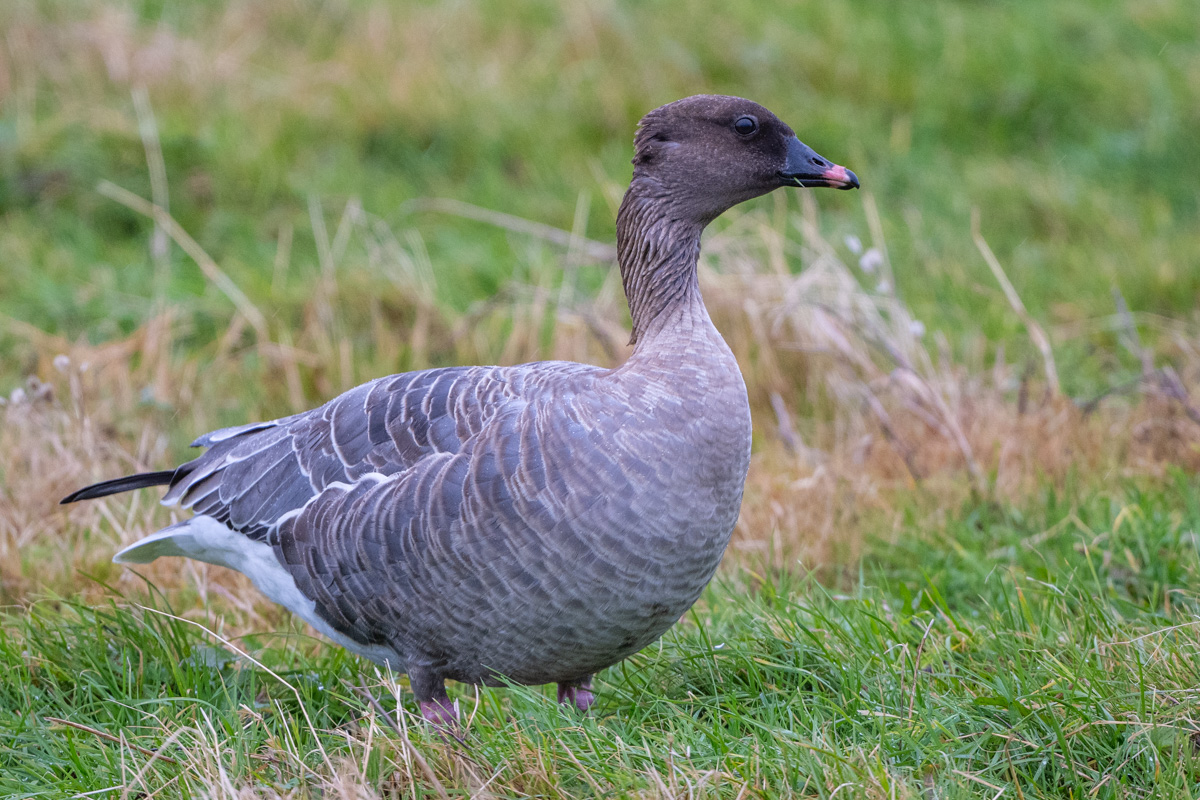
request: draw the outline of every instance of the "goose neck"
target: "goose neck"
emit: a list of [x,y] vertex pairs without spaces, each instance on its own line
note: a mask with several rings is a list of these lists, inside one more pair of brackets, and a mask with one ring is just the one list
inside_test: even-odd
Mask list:
[[637,344],[662,327],[682,309],[694,305],[702,305],[696,274],[701,235],[706,222],[693,219],[674,203],[670,194],[660,191],[652,182],[635,179],[622,202],[617,221],[618,258],[625,292],[629,303],[633,327],[632,344]]

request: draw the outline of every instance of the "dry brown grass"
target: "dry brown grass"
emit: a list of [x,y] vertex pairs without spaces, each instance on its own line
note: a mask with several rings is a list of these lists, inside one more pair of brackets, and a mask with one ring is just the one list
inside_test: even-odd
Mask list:
[[[755,454],[730,561],[778,568],[798,560],[808,566],[852,564],[865,534],[884,534],[905,508],[934,517],[974,496],[1013,503],[1043,486],[1132,474],[1157,475],[1169,464],[1200,467],[1200,423],[1185,387],[1200,378],[1195,338],[1181,325],[1159,337],[1177,369],[1156,371],[1148,359],[1139,391],[1083,407],[1048,390],[1034,365],[961,363],[890,293],[865,291],[854,271],[818,233],[816,206],[808,202],[801,213],[743,214],[707,242],[700,275],[711,311],[740,359],[751,394],[757,428]],[[612,365],[624,356],[626,311],[614,269],[594,294],[578,291],[567,254],[568,279],[560,282],[547,270],[460,317],[436,307],[434,272],[415,232],[395,232],[351,202],[344,210],[326,251],[329,259],[294,331],[284,320],[265,330],[234,310],[226,335],[200,353],[177,344],[188,324],[168,308],[126,339],[95,346],[52,337],[10,320],[8,326],[35,365],[26,388],[13,393],[0,411],[0,582],[5,603],[44,591],[104,593],[88,576],[133,590],[140,579],[108,564],[113,551],[172,520],[147,491],[60,508],[57,498],[92,480],[175,464],[192,436],[222,424],[298,411],[376,374],[433,364],[568,358]],[[235,630],[279,623],[282,617],[239,576],[200,564],[167,560],[143,571],[156,585],[226,611]],[[876,240],[866,255],[886,276],[885,242]],[[1133,326],[1125,312],[1109,323]]]

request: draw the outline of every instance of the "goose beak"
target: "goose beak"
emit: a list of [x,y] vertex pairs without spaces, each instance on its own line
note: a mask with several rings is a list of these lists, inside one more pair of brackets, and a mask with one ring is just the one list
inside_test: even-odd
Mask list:
[[778,174],[784,186],[827,187],[847,190],[859,187],[859,181],[854,173],[842,166],[834,164],[820,156],[794,136],[788,143],[785,164]]

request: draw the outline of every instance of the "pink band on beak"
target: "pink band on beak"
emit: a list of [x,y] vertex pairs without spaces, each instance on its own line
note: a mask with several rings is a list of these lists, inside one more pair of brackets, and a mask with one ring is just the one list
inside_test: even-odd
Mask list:
[[844,166],[836,165],[822,173],[822,177],[833,183],[840,184],[847,184],[851,182],[849,174]]

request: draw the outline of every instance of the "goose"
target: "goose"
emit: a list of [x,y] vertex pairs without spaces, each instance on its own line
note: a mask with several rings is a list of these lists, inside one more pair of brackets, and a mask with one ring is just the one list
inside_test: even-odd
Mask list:
[[152,486],[167,486],[162,504],[191,510],[193,515],[125,547],[112,559],[119,564],[145,564],[166,556],[186,557],[241,571],[263,593],[337,644],[408,677],[421,714],[434,725],[455,726],[459,715],[444,686],[447,680],[487,685],[556,683],[559,702],[586,711],[593,703],[592,676],[656,641],[692,606],[717,569],[737,521],[750,459],[752,427],[747,392],[736,359],[708,315],[698,287],[697,266],[703,229],[728,208],[781,187],[858,188],[856,174],[819,156],[767,108],[736,96],[696,95],[656,108],[642,119],[635,135],[632,181],[616,216],[618,260],[632,320],[631,354],[614,370],[564,361],[429,369],[374,379],[302,414],[208,432],[192,444],[207,451],[174,469],[130,475],[81,488],[61,501],[69,503]]

